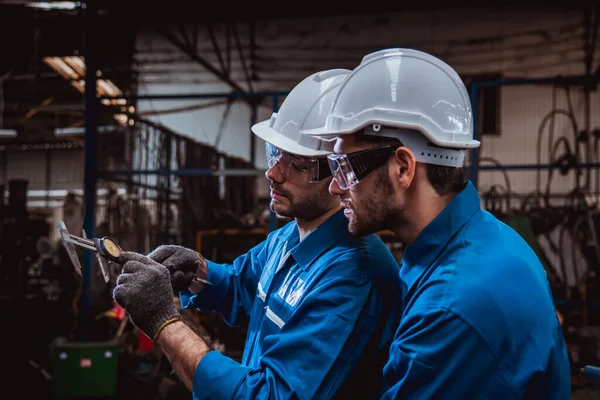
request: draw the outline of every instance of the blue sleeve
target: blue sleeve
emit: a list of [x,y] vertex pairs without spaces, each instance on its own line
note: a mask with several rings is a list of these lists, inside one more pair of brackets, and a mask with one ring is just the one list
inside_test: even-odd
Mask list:
[[356,366],[378,328],[374,319],[381,318],[382,298],[372,288],[370,276],[338,276],[317,284],[303,300],[293,315],[281,328],[277,334],[265,336],[263,345],[266,350],[260,361],[260,368],[251,368],[243,366],[217,352],[211,352],[200,361],[195,372],[193,389],[194,399],[263,399],[270,398],[283,399],[298,398],[302,399],[329,398],[334,395]]
[[[505,374],[498,368],[498,362],[486,343],[476,330],[453,312],[442,308],[426,308],[412,311],[403,317],[390,349],[390,357],[384,369],[385,387],[381,399],[413,398],[420,399],[446,398],[451,399],[459,399],[474,398],[476,394],[480,396],[485,393],[489,399],[495,399],[511,390]],[[511,398],[518,398],[518,393],[512,392]]]
[[217,311],[221,313],[225,321],[230,325],[235,325],[240,311],[250,314],[255,297],[258,283],[266,258],[266,245],[267,241],[263,241],[246,253],[236,258],[232,264],[218,264],[207,260],[208,272],[207,280],[213,285],[205,285],[201,292],[195,295],[186,290],[179,293],[180,300],[182,308],[196,308],[200,310]]

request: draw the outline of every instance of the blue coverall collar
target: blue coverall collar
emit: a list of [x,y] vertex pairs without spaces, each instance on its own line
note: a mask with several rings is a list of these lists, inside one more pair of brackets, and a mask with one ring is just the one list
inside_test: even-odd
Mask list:
[[[313,261],[337,243],[340,237],[339,232],[348,229],[348,222],[342,209],[333,215],[311,232],[299,243],[291,249],[291,255],[304,271]],[[295,232],[296,236],[298,231],[296,226]]]
[[441,213],[428,224],[418,236],[416,240],[406,249],[403,258],[403,265],[420,265],[425,267],[431,264],[444,248],[461,228],[480,208],[480,198],[474,185],[469,181],[463,190],[457,194],[447,206],[443,209]]

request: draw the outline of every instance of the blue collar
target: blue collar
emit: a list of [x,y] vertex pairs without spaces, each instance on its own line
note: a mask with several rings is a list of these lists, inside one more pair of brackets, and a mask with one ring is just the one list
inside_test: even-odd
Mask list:
[[403,256],[403,265],[428,267],[435,260],[447,244],[452,240],[455,235],[463,226],[480,208],[480,197],[472,183],[468,181],[463,190],[457,194],[447,206],[443,209],[441,213],[428,224],[418,236],[414,243],[407,247]]
[[[300,267],[304,270],[316,259],[325,252],[336,244],[344,234],[351,235],[348,231],[348,222],[342,209],[333,215],[328,219],[307,235],[304,239],[291,249],[290,255],[293,257]],[[298,230],[296,226],[295,231],[297,235]]]

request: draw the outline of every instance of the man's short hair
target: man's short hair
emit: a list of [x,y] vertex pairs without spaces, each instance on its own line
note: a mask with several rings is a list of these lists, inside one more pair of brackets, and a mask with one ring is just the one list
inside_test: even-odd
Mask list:
[[[436,165],[426,163],[426,171],[429,182],[439,196],[443,196],[460,192],[464,187],[466,178],[463,169],[458,167],[452,167]],[[358,145],[367,145],[370,147],[381,147],[391,145],[397,145],[402,143],[399,139],[379,136],[367,135],[362,131],[355,134],[355,140]]]

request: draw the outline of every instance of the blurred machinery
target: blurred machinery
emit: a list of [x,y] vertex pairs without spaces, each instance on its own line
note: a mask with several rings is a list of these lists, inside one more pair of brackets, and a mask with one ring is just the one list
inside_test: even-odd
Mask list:
[[63,253],[49,240],[50,226],[46,215],[30,215],[27,209],[27,194],[28,182],[24,180],[9,180],[8,185],[8,202],[0,205],[0,286],[1,312],[5,321],[15,321],[10,328],[3,330],[9,360],[14,360],[14,364],[5,377],[16,379],[24,373],[39,378],[39,384],[32,383],[31,389],[34,394],[46,387],[50,382],[48,352],[48,345],[54,337],[66,334],[72,330],[73,324],[72,301],[77,285],[74,279],[72,268],[62,261]]
[[571,360],[574,386],[587,386],[587,382],[580,382],[579,372],[583,367],[600,365],[600,314],[598,310],[600,306],[600,243],[598,239],[600,214],[597,202],[589,202],[590,197],[576,189],[560,205],[558,200],[548,201],[538,192],[520,199],[521,207],[508,208],[499,204],[505,204],[507,193],[500,194],[492,187],[481,196],[489,210],[515,229],[531,246],[538,255],[544,265],[555,301],[556,310],[563,329]]
[[8,190],[8,203],[4,204],[4,195],[0,196],[0,292],[16,296],[25,296],[27,289],[27,270],[33,265],[39,265],[47,262],[52,250],[49,240],[49,223],[44,219],[36,218],[28,214],[27,207],[27,192],[28,182],[24,180],[10,180],[7,188],[0,186],[2,193]]
[[[1,371],[9,390],[27,375],[28,379],[26,387],[19,386],[18,391],[21,396],[47,398],[51,393],[54,398],[96,398],[100,396],[118,398],[131,398],[138,396],[175,399],[180,395],[190,395],[176,377],[171,374],[172,370],[161,352],[131,324],[124,310],[112,302],[111,293],[118,271],[111,271],[111,281],[105,282],[98,267],[94,266],[93,303],[93,319],[89,328],[91,333],[87,341],[80,341],[76,338],[81,296],[81,277],[76,273],[64,247],[50,239],[50,215],[31,215],[27,209],[27,181],[13,180],[8,185],[8,202],[0,207],[1,218],[0,233],[0,308],[4,321],[12,321],[9,329],[3,329],[2,338],[6,344],[5,356],[10,362]],[[74,231],[81,231],[82,203],[76,195],[71,193],[66,196],[63,208],[65,223]],[[106,211],[98,227],[99,232],[111,229],[122,237],[131,235],[132,229],[123,229],[130,219],[116,220],[124,215]],[[149,220],[146,207],[126,208],[134,222],[139,215],[144,220]],[[128,203],[127,197],[110,194],[107,209]],[[187,311],[183,314],[198,326],[198,315]],[[147,235],[153,229],[148,225],[133,224]],[[136,236],[125,243],[138,247]],[[206,331],[198,330],[208,338]]]
[[[600,249],[600,170],[599,157],[600,129],[592,127],[588,118],[581,128],[575,117],[569,86],[556,82],[552,92],[553,109],[542,119],[538,130],[536,164],[506,165],[493,158],[485,157],[479,159],[480,170],[496,170],[502,174],[502,182],[493,184],[481,191],[482,206],[515,229],[530,245],[542,261],[549,280],[558,314],[568,346],[572,367],[574,389],[588,384],[580,372],[584,366],[600,366]],[[512,188],[510,176],[519,170],[528,170],[536,172],[536,186],[528,193],[518,193]],[[567,109],[556,108],[558,88],[565,88]],[[583,87],[584,103],[589,107],[589,88]],[[548,134],[546,142],[548,153],[546,157],[542,148],[544,134]],[[566,123],[559,125],[554,121],[560,116]],[[541,161],[545,158],[549,161],[546,165]],[[552,190],[561,184],[563,188]]]

